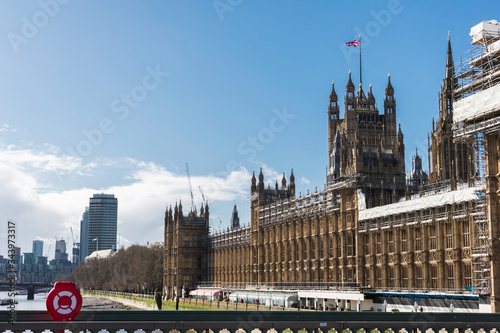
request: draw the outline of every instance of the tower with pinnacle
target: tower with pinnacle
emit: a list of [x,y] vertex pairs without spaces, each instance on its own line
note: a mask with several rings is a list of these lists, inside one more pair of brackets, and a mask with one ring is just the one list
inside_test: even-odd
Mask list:
[[473,150],[466,142],[454,142],[452,129],[453,121],[453,109],[454,91],[457,87],[457,81],[455,74],[450,37],[448,37],[447,56],[445,76],[439,96],[439,116],[436,122],[432,119],[432,132],[428,137],[428,154],[429,176],[429,183],[436,183],[449,180],[458,181],[465,181],[470,177],[474,175],[474,155]]
[[191,289],[195,289],[198,283],[207,277],[207,264],[208,249],[207,238],[209,234],[209,208],[208,203],[201,205],[199,214],[195,207],[188,215],[184,215],[182,204],[180,201],[174,208],[170,207],[166,209],[164,220],[164,247],[165,251],[164,260],[164,286],[163,294],[168,298],[184,297]]
[[349,78],[345,89],[344,108],[344,119],[340,118],[337,93],[333,82],[328,106],[329,162],[328,178],[327,182],[330,186],[341,180],[349,178],[358,180],[357,186],[361,188],[366,198],[367,208],[378,206],[394,202],[404,195],[405,185],[405,166],[404,139],[401,127],[397,125],[396,110],[396,101],[390,75],[385,89],[384,110],[383,114],[379,114],[371,84],[366,95],[361,82],[356,92],[349,70]]

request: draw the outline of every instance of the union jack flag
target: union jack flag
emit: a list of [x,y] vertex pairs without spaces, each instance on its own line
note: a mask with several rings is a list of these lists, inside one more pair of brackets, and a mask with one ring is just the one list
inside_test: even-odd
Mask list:
[[357,40],[345,43],[346,46],[351,47],[355,47],[359,48],[360,46],[360,39],[357,39]]

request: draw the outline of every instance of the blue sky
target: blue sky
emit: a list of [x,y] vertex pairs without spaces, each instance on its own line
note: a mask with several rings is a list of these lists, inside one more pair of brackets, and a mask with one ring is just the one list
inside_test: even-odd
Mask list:
[[[242,222],[249,222],[249,193],[251,172],[263,166],[267,180],[273,181],[285,171],[288,178],[292,165],[301,193],[324,185],[327,160],[327,124],[326,109],[333,79],[337,93],[342,100],[350,68],[356,85],[359,80],[358,50],[342,46],[362,33],[363,83],[372,85],[379,109],[383,107],[384,89],[390,72],[397,102],[397,113],[405,138],[407,171],[416,147],[427,165],[427,134],[431,128],[432,117],[438,114],[438,94],[445,71],[447,36],[450,30],[455,62],[470,48],[469,29],[480,21],[500,18],[491,15],[500,12],[499,1],[462,2],[452,1],[296,1],[222,0],[193,2],[181,1],[89,1],[47,0],[20,2],[0,1],[0,115],[0,220],[14,219],[18,224],[18,243],[24,252],[30,252],[32,239],[45,239],[45,253],[56,236],[70,239],[70,226],[77,232],[82,214],[90,196],[98,192],[115,193],[119,201],[119,232],[121,246],[162,240],[164,208],[182,198],[186,213],[191,204],[184,163],[189,162],[196,205],[201,202],[200,186],[211,204],[212,228],[227,227],[234,202],[238,205]],[[0,230],[0,254],[6,253],[5,238],[7,226]]]

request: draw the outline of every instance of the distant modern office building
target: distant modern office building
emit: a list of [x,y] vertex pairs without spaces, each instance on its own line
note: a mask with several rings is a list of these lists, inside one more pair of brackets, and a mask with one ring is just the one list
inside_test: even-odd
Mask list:
[[38,257],[42,257],[43,255],[43,241],[41,240],[34,240],[33,243],[33,249],[32,251],[34,255],[34,259],[35,263],[38,263]]
[[70,274],[73,267],[68,259],[69,255],[67,252],[66,242],[67,241],[61,238],[60,240],[56,240],[56,244],[54,260],[51,260],[49,264],[49,271],[50,269],[53,273],[55,277],[58,274]]
[[[22,260],[21,252],[21,248],[19,247],[15,247],[14,250],[14,270],[18,276],[20,271]],[[11,259],[10,256],[9,254],[9,259]]]
[[80,229],[80,255],[79,262],[83,261],[88,254],[88,241],[89,213],[89,209],[90,208],[86,207],[82,217]]
[[97,250],[111,249],[116,250],[117,234],[117,211],[118,203],[113,194],[94,194],[90,201],[88,219],[88,230],[87,255],[88,255]]
[[75,243],[73,244],[72,255],[72,264],[76,266],[78,266],[80,262],[80,243]]
[[63,239],[59,240],[56,240],[55,255],[55,260],[62,260],[67,261],[68,257],[68,255],[66,251],[66,241]]

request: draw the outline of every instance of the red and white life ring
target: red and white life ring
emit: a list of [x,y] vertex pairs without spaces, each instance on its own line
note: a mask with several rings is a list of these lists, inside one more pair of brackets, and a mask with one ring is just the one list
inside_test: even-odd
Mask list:
[[[68,314],[75,310],[77,303],[76,296],[72,293],[68,291],[61,291],[54,297],[53,304],[54,308],[58,313],[63,314]],[[71,302],[70,304],[60,304],[60,301],[62,297],[69,297]]]
[[47,297],[46,302],[47,309],[54,321],[64,321],[73,320],[80,310],[82,306],[82,298],[80,293],[73,282],[56,282],[53,288]]

